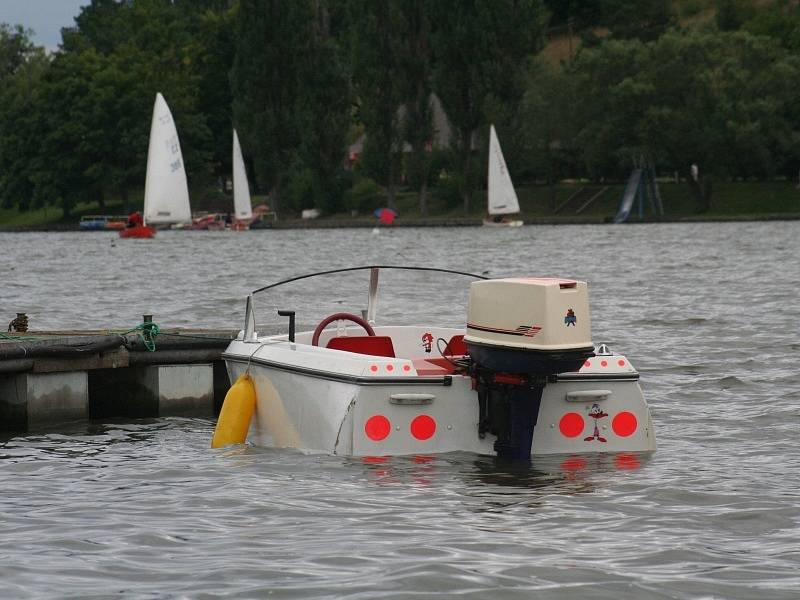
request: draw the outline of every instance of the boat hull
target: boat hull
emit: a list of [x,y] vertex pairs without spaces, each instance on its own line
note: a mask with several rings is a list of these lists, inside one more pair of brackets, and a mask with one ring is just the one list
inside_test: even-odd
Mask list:
[[487,227],[520,227],[525,223],[521,220],[515,220],[495,222],[495,221],[488,219],[483,219],[483,225]]
[[155,235],[155,229],[147,226],[136,226],[123,229],[119,231],[120,238],[153,238]]
[[[233,341],[224,355],[232,382],[248,369],[256,385],[256,416],[250,430],[250,441],[257,446],[293,448],[304,451],[353,456],[407,455],[464,451],[493,455],[495,438],[492,434],[478,435],[478,400],[471,377],[457,374],[437,376],[412,368],[406,375],[386,376],[390,364],[396,374],[405,369],[407,362],[402,359],[367,356],[315,347],[313,356],[303,357],[301,344],[270,343]],[[619,367],[603,374],[600,364],[558,377],[544,388],[531,448],[533,455],[577,453],[654,451],[656,444],[650,414],[635,373],[623,357],[615,354],[602,362],[626,362],[626,369]]]

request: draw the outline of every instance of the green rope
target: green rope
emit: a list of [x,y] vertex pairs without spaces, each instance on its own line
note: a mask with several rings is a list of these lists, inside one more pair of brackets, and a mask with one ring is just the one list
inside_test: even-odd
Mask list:
[[155,338],[160,332],[159,326],[153,322],[145,322],[123,333],[123,335],[130,333],[137,332],[142,341],[149,352],[154,352],[156,349],[155,342]]
[[29,336],[13,335],[9,335],[0,331],[0,339],[5,340],[18,341],[23,340],[36,340],[41,338]]

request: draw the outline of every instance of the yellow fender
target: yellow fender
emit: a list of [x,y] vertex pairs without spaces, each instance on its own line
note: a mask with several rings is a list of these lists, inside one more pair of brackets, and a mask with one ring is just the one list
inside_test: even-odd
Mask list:
[[211,443],[211,448],[217,448],[233,444],[241,444],[245,442],[256,404],[256,396],[254,383],[248,372],[244,372],[236,381],[226,394]]

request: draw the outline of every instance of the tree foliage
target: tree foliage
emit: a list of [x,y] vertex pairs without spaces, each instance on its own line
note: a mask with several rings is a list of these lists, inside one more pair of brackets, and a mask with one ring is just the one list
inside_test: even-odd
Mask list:
[[[345,195],[354,181],[369,177],[386,188],[390,205],[399,186],[408,185],[419,194],[420,213],[427,212],[429,184],[440,201],[469,210],[473,192],[485,182],[488,124],[495,124],[514,180],[554,182],[563,177],[622,178],[642,159],[654,163],[659,171],[689,173],[690,164],[697,164],[708,188],[712,178],[764,178],[795,176],[800,165],[800,108],[793,85],[800,75],[800,12],[795,1],[714,0],[715,18],[697,26],[678,23],[669,0],[295,0],[92,0],[82,8],[57,51],[48,54],[20,27],[0,23],[0,204],[24,209],[55,203],[68,215],[79,201],[132,197],[143,185],[152,105],[157,92],[164,94],[176,121],[191,188],[203,190],[231,172],[231,129],[235,124],[257,188],[269,190],[271,205],[287,212],[316,207],[330,213],[375,202],[376,182]],[[549,35],[574,34],[593,41],[561,64],[538,53],[549,25]],[[365,149],[354,171],[345,170],[345,146],[366,131]],[[448,123],[433,125],[434,98],[441,100]],[[450,132],[450,141],[435,147],[445,130]]]
[[574,65],[574,76],[583,93],[576,102],[580,127],[576,136],[587,174],[596,178],[611,175],[621,176],[641,158],[652,159],[661,170],[681,172],[688,178],[690,165],[697,164],[705,176],[767,178],[791,173],[799,158],[798,109],[793,83],[800,74],[798,57],[789,54],[774,40],[745,33],[687,32],[672,31],[650,44],[637,41],[610,41],[595,49],[582,53]]
[[368,152],[382,156],[386,164],[383,172],[373,171],[368,175],[379,178],[387,187],[389,207],[396,208],[395,193],[403,142],[403,134],[399,110],[405,98],[401,71],[404,15],[401,0],[388,0],[377,2],[370,0],[354,0],[348,3],[348,15],[351,76],[358,109],[358,118],[365,126],[367,136]]
[[432,166],[431,155],[434,135],[432,95],[432,77],[434,62],[432,40],[433,25],[431,11],[431,0],[404,0],[403,9],[405,29],[402,38],[400,61],[402,80],[402,93],[405,108],[403,128],[403,138],[411,145],[411,152],[406,164],[409,180],[418,191],[420,215],[428,215],[428,189]]
[[33,201],[35,187],[34,183],[35,163],[39,153],[38,139],[42,129],[37,119],[37,108],[42,106],[40,99],[41,82],[49,67],[49,60],[41,48],[36,48],[30,40],[30,33],[18,26],[13,28],[6,24],[0,24],[0,205],[7,207],[17,206],[26,211]]
[[452,125],[456,150],[454,158],[455,170],[462,185],[461,193],[465,211],[469,211],[471,194],[485,175],[472,151],[475,133],[480,130],[482,135],[480,147],[486,147],[488,123],[486,113],[490,103],[502,109],[516,106],[524,93],[524,71],[527,58],[541,47],[544,22],[544,13],[541,3],[535,0],[498,0],[490,2],[479,0],[442,0],[432,5],[432,20],[436,25],[432,36],[435,61],[433,83]]
[[[331,30],[331,13],[327,0],[300,0],[289,2],[278,0],[241,0],[236,27],[236,52],[231,75],[234,119],[241,134],[242,144],[252,151],[257,178],[270,189],[273,206],[277,211],[292,168],[308,169],[315,181],[312,188],[318,191],[310,196],[307,192],[288,199],[291,208],[302,209],[309,203],[332,210],[340,199],[326,195],[325,180],[339,170],[344,154],[344,140],[348,119],[347,109],[349,102],[346,72],[341,63],[340,50]],[[308,190],[307,185],[291,188]]]

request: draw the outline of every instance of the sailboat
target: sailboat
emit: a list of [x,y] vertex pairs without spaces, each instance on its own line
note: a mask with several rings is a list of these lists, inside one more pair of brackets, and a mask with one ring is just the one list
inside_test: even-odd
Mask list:
[[241,149],[237,133],[235,129],[233,131],[233,184],[234,206],[234,218],[231,224],[231,228],[235,230],[247,230],[253,217],[250,193],[246,172]]
[[504,159],[494,126],[490,126],[490,140],[488,164],[488,212],[491,218],[483,221],[484,226],[495,226],[518,227],[523,225],[523,220],[509,220],[503,215],[515,214],[520,212],[517,196]]
[[154,237],[156,226],[192,223],[186,174],[176,127],[168,106],[161,93],[157,93],[152,116],[148,153],[143,217],[135,213],[129,217],[127,227],[119,231],[122,238],[136,237],[143,238]]

